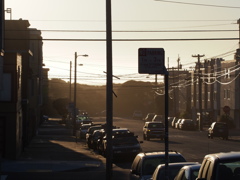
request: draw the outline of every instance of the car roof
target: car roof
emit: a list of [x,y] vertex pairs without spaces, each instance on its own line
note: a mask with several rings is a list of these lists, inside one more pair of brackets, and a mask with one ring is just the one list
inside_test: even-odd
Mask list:
[[181,168],[184,169],[190,169],[194,170],[195,169],[199,169],[201,166],[201,164],[198,164],[194,165],[186,165]]
[[129,129],[127,128],[119,128],[115,129],[112,129],[112,131],[129,131]]
[[[188,165],[195,165],[200,163],[196,162],[179,162],[177,163],[169,163],[168,166],[171,167],[180,167]],[[159,164],[156,169],[165,168],[165,164]]]
[[[159,152],[142,152],[138,154],[140,156],[145,157],[143,156],[154,157],[165,156],[165,151],[161,151]],[[175,151],[171,151],[170,150],[169,155],[174,156],[178,156],[179,155],[183,156],[181,154]]]
[[152,121],[150,122],[144,122],[147,124],[163,124],[163,122],[159,121],[153,121],[155,122]]
[[228,160],[239,159],[240,161],[240,152],[236,152],[232,151],[233,152],[222,152],[213,154],[209,154],[205,156],[205,160],[206,158],[210,159],[208,158],[215,159],[219,159],[221,162],[221,160],[223,161]]

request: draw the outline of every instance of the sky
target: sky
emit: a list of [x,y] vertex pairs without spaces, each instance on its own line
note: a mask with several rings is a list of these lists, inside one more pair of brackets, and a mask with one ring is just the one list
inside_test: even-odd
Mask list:
[[[234,53],[239,47],[239,24],[236,23],[240,17],[240,0],[200,0],[160,0],[111,0],[112,20],[112,52],[113,74],[119,78],[113,78],[113,83],[122,83],[129,80],[146,81],[154,81],[155,75],[139,74],[138,69],[138,48],[163,48],[165,52],[165,67],[177,67],[177,59],[180,58],[183,69],[188,69],[195,66],[197,59],[191,56],[196,54],[205,55],[201,60],[215,58],[222,58],[226,60],[230,60],[234,59]],[[43,43],[43,60],[46,68],[50,69],[49,74],[49,78],[60,78],[69,82],[70,74],[70,61],[72,61],[72,74],[74,70],[74,56],[75,52],[79,55],[77,59],[77,63],[83,66],[77,66],[77,82],[82,84],[97,85],[106,85],[106,52],[106,0],[100,0],[23,0],[19,1],[13,0],[5,0],[5,9],[11,8],[12,13],[5,13],[5,19],[9,20],[11,16],[13,20],[23,19],[28,20],[31,25],[30,28],[35,28],[42,31]],[[208,40],[210,39],[225,39],[223,40]],[[236,38],[233,40],[225,40],[230,38]],[[82,57],[85,53],[89,57]],[[160,75],[159,80],[164,79]]]

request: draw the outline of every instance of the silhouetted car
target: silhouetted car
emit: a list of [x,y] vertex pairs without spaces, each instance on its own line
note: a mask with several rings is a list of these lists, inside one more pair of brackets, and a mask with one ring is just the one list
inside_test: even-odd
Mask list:
[[201,164],[196,164],[198,165],[191,165],[183,166],[179,171],[177,175],[175,176],[174,180],[196,180]]
[[152,121],[152,120],[155,115],[155,113],[148,113],[144,119],[142,120],[147,121]]
[[222,137],[222,138],[227,140],[228,138],[229,133],[227,124],[222,122],[213,122],[208,130],[208,138],[212,138],[211,139],[214,137]]
[[[119,128],[117,129],[113,129],[112,132],[112,146],[113,158],[122,155],[134,156],[141,151],[141,148],[136,136],[126,128]],[[101,149],[102,147],[101,152],[105,157],[106,154],[107,142],[107,138],[108,137],[104,136],[102,142]]]
[[88,130],[92,125],[90,124],[85,124],[81,126],[79,130],[80,132],[79,136],[80,134],[80,137],[78,138],[82,139],[86,139],[86,134]]
[[100,128],[99,130],[95,130],[92,135],[90,143],[90,145],[89,148],[90,146],[93,150],[97,150],[97,145],[99,137],[102,135],[101,130]]
[[161,138],[159,139],[163,140],[165,136],[165,128],[163,123],[161,122],[145,122],[145,124],[143,128],[143,139],[146,140],[150,140],[150,138]]
[[[177,175],[179,171],[183,166],[190,165],[195,165],[200,163],[194,162],[180,162],[178,163],[169,163],[168,165],[168,169],[169,173],[168,180],[174,180],[175,176]],[[165,164],[161,164],[157,166],[153,174],[151,179],[154,180],[164,180],[165,178]]]
[[[131,180],[145,180],[151,178],[154,171],[159,164],[164,164],[166,160],[165,157],[165,152],[163,151],[161,152],[149,152],[145,153],[143,152],[138,154],[135,158],[131,166],[130,172],[129,176]],[[181,153],[169,151],[169,163],[180,162],[186,162],[185,158],[180,154]]]
[[224,152],[226,153],[221,153],[209,154],[204,157],[203,161],[199,170],[198,176],[195,180],[210,180],[208,179],[215,180],[239,180],[240,178],[240,152]]
[[182,120],[183,119],[178,119],[178,120],[175,124],[175,128],[178,129],[179,129],[179,126]]
[[179,129],[184,130],[196,130],[196,126],[195,122],[191,119],[182,119],[182,120],[179,125]]
[[88,130],[86,134],[86,142],[89,148],[93,148],[91,147],[91,143],[92,133],[96,130],[103,129],[103,126],[101,125],[97,125],[95,126],[91,126]]

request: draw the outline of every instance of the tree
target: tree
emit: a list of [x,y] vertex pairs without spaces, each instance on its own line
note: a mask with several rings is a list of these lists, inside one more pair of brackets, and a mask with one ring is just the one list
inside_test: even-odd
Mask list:
[[55,108],[59,115],[61,115],[63,118],[66,117],[67,113],[68,113],[67,108],[67,106],[69,102],[68,98],[60,98],[53,101],[53,107]]

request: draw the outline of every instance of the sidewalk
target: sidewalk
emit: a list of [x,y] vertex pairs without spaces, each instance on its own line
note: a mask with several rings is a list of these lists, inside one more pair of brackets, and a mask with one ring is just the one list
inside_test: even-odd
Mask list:
[[[56,179],[72,179],[73,177],[77,177],[74,179],[80,179],[78,174],[84,172],[88,174],[85,179],[94,179],[94,174],[98,172],[103,178],[105,171],[105,166],[100,156],[96,154],[91,151],[86,147],[84,142],[76,142],[75,136],[72,136],[72,130],[65,127],[65,125],[58,124],[58,120],[54,119],[50,119],[49,121],[42,123],[38,130],[38,135],[33,138],[29,146],[25,147],[24,151],[21,155],[16,161],[6,160],[2,160],[1,164],[1,174],[0,179],[15,179],[13,175],[18,176],[16,179],[20,179],[28,177],[27,179],[31,179],[31,174],[35,180],[40,179],[44,174],[44,179],[48,179],[47,176],[51,176],[51,179],[59,178]],[[84,179],[82,175],[81,174],[81,179]],[[93,171],[94,173],[89,173]]]

